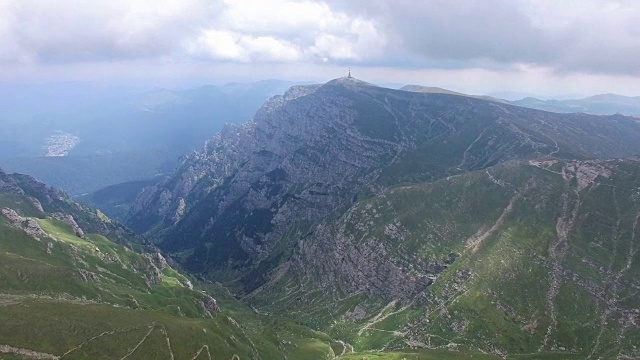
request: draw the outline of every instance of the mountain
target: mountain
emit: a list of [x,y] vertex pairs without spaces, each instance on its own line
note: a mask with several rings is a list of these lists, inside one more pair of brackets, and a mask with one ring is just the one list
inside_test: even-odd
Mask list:
[[[436,87],[428,87],[417,85],[408,85],[401,88],[401,90],[426,93],[437,93],[471,97],[535,109],[561,113],[586,113],[600,115],[609,115],[620,114],[630,116],[636,116],[640,115],[640,97],[630,97],[613,94],[605,94],[597,95],[580,99],[542,99],[529,95],[520,99],[513,99],[518,94],[504,93],[496,93],[495,96],[486,96],[470,95]],[[512,100],[504,100],[501,95]]]
[[[258,314],[247,305],[235,299],[218,285],[201,283],[184,275],[153,247],[101,213],[79,204],[64,194],[25,175],[7,174],[0,170],[0,324],[0,359],[205,359],[209,358],[240,359],[309,359],[332,358],[346,349],[345,345],[321,333],[279,317]],[[208,293],[216,293],[215,299]]]
[[383,349],[390,351],[412,348],[434,348],[473,349],[502,356],[521,354],[526,358],[595,358],[639,358],[640,303],[639,299],[640,245],[636,232],[640,211],[640,159],[627,160],[581,161],[550,159],[508,162],[485,169],[426,183],[391,188],[374,197],[358,202],[338,219],[324,221],[297,244],[286,271],[273,278],[270,284],[251,296],[256,307],[279,313],[296,309],[292,317],[351,343],[355,349]]
[[457,92],[437,87],[428,87],[417,85],[407,85],[400,88],[400,90],[424,93],[445,94],[470,97],[492,101],[503,103],[506,103],[507,101],[502,99],[490,96],[476,95],[470,95]]
[[[27,176],[0,172],[0,354],[13,358],[326,359],[521,359],[631,359],[640,357],[639,244],[635,234],[640,212],[640,126],[634,117],[558,114],[455,94],[384,89],[353,78],[340,78],[321,85],[295,86],[267,101],[247,124],[226,126],[199,150],[184,157],[170,175],[150,182],[132,182],[106,188],[85,198],[120,214],[127,210],[126,223],[142,238],[110,218]],[[149,106],[175,98],[162,93]]]
[[[640,127],[634,120],[619,116],[605,118],[580,114],[554,114],[476,99],[445,94],[424,94],[380,88],[355,80],[345,78],[332,81],[322,86],[294,87],[283,96],[270,100],[256,114],[254,121],[241,126],[228,126],[206,145],[204,150],[187,157],[173,174],[162,183],[145,189],[139,197],[127,222],[132,229],[157,235],[161,247],[185,258],[184,263],[191,271],[207,272],[213,269],[238,269],[246,275],[245,269],[271,270],[287,259],[287,250],[320,219],[344,210],[360,197],[369,196],[397,184],[430,181],[471,170],[481,169],[507,160],[535,158],[548,155],[575,159],[623,157],[640,153],[640,145],[636,142]],[[247,283],[243,286],[249,291],[260,283]],[[252,273],[246,278],[255,281],[260,278]]]
[[529,97],[519,100],[509,102],[514,105],[556,112],[570,113],[573,112],[580,112],[605,115],[620,114],[634,116],[640,114],[640,97],[630,97],[613,94],[602,94],[581,99],[569,100],[541,100],[533,97]]
[[293,83],[272,80],[246,84],[209,85],[185,90],[138,90],[121,87],[103,87],[97,84],[74,83],[60,85],[56,84],[24,87],[5,85],[0,87],[0,93],[5,95],[0,101],[0,126],[3,130],[0,134],[0,161],[8,171],[30,174],[47,183],[64,189],[74,196],[91,192],[117,183],[149,179],[160,173],[170,172],[183,154],[200,148],[203,142],[219,130],[226,123],[242,123],[249,119],[265,100],[288,89]]
[[76,198],[78,201],[99,209],[111,218],[119,221],[123,221],[129,213],[131,206],[140,192],[146,187],[154,184],[158,181],[157,177],[152,179],[126,182],[108,186],[91,193]]
[[638,268],[634,220],[639,210],[635,192],[640,185],[638,161],[640,126],[632,117],[558,114],[464,96],[385,89],[355,79],[340,78],[318,86],[299,86],[269,100],[246,125],[227,126],[198,152],[187,156],[169,178],[142,190],[126,222],[136,231],[151,236],[156,244],[190,272],[219,281],[261,311],[280,314],[350,344],[357,351],[381,350],[404,352],[408,349],[455,349],[503,356],[516,354],[525,358],[568,358],[637,356],[637,285],[634,276]]

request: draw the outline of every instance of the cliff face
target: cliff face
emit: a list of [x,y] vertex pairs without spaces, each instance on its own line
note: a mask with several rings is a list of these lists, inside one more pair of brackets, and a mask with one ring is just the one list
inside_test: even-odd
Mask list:
[[[379,88],[355,79],[341,78],[320,86],[296,87],[266,103],[249,123],[239,126],[227,126],[199,151],[185,158],[173,174],[163,182],[145,189],[136,202],[127,222],[135,230],[152,235],[162,248],[174,254],[188,270],[204,274],[212,272],[232,278],[240,278],[243,290],[250,292],[268,281],[274,270],[286,265],[298,241],[311,233],[317,224],[344,213],[357,199],[378,194],[393,185],[429,181],[491,166],[509,160],[551,156],[569,158],[608,158],[632,155],[640,151],[640,145],[635,140],[640,134],[640,126],[626,117],[600,117],[581,114],[555,114],[447,94],[423,94]],[[429,280],[419,278],[415,284],[423,284]]]

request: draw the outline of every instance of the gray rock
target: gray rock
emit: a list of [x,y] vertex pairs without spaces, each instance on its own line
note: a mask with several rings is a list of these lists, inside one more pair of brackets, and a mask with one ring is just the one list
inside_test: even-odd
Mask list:
[[76,222],[73,217],[72,215],[64,213],[54,213],[53,215],[52,213],[52,218],[59,220],[70,226],[77,237],[83,238],[85,237],[85,233],[84,232]]
[[39,225],[35,220],[28,218],[23,217],[18,214],[12,209],[6,208],[1,208],[0,213],[7,219],[11,225],[24,231],[29,235],[38,240],[44,239],[50,237]]

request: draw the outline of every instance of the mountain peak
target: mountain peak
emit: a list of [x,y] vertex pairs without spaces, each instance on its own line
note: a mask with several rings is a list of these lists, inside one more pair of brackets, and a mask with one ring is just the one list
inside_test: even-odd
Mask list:
[[377,87],[376,85],[363,81],[354,77],[350,77],[342,77],[331,80],[324,84],[324,86],[339,86],[351,89],[366,87]]

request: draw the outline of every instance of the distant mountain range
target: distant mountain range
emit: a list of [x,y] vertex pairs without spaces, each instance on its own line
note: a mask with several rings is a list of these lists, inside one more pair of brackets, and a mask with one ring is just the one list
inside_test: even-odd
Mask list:
[[608,115],[619,114],[640,117],[640,96],[635,97],[631,97],[613,94],[605,94],[592,96],[580,99],[569,99],[561,100],[553,99],[543,100],[533,97],[528,97],[518,100],[506,100],[491,96],[487,96],[469,95],[435,87],[428,87],[417,85],[408,85],[401,88],[401,90],[427,93],[442,93],[479,98],[499,102],[530,108],[561,113],[583,113],[603,115]]
[[607,115],[612,114],[620,114],[640,117],[640,96],[634,97],[630,97],[613,94],[602,94],[581,99],[571,100],[542,100],[530,97],[520,100],[510,102],[511,104],[521,106],[543,110],[557,112],[570,113],[581,112],[586,113]]

